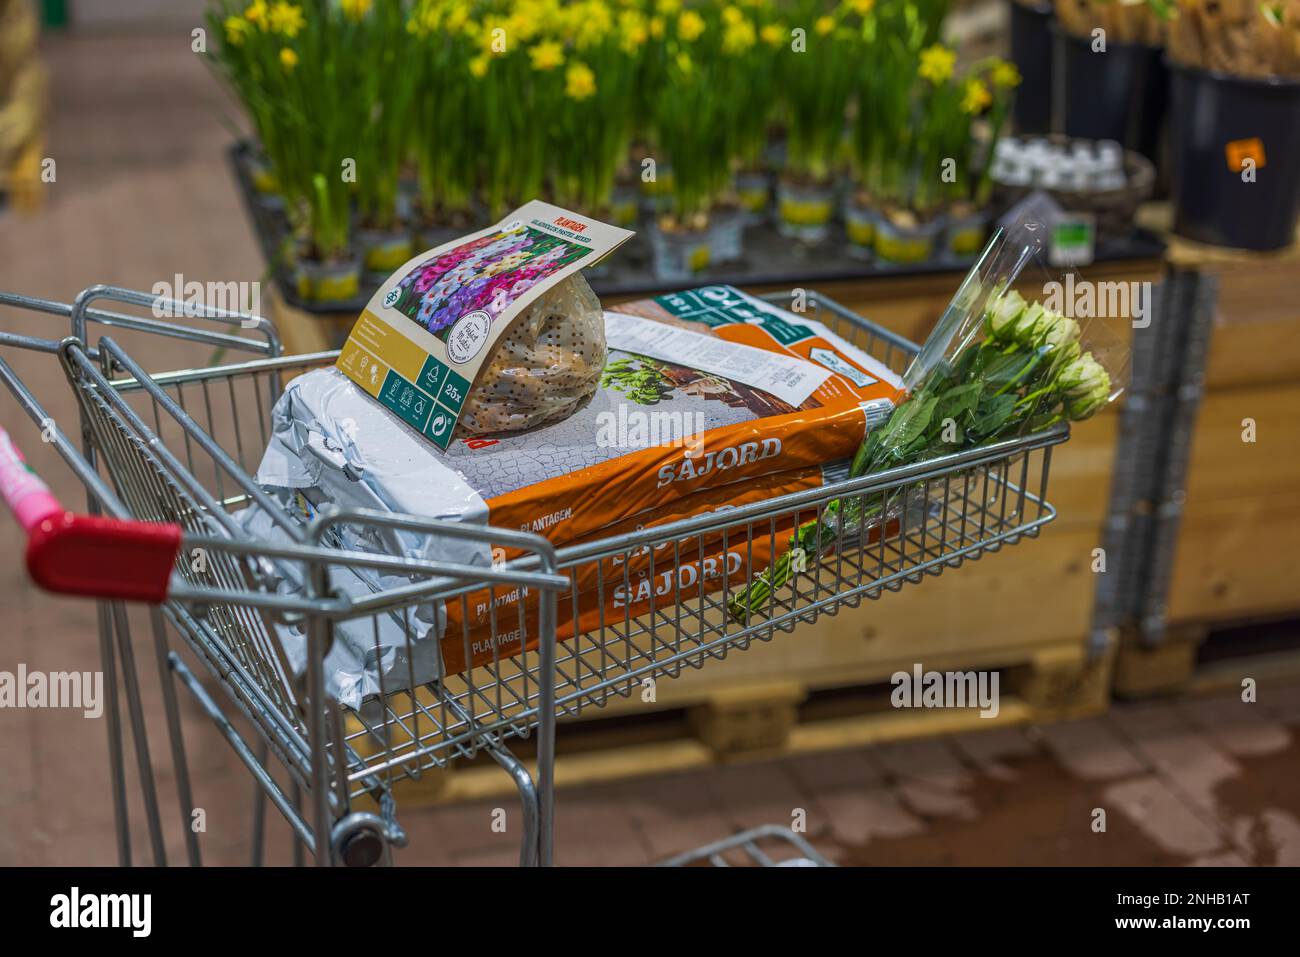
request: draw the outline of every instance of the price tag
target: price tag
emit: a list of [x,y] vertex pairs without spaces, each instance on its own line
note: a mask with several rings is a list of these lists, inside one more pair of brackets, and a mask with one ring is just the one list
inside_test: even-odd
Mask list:
[[1093,263],[1095,252],[1095,218],[1089,213],[1063,212],[1053,219],[1050,232],[1049,261],[1055,267],[1085,266]]

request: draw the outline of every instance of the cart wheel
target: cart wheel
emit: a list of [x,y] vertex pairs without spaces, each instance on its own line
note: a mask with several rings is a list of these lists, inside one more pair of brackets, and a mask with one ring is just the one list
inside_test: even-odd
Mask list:
[[382,818],[370,813],[358,812],[346,816],[337,823],[333,829],[331,842],[336,861],[348,867],[372,867],[384,862],[388,846],[387,827]]

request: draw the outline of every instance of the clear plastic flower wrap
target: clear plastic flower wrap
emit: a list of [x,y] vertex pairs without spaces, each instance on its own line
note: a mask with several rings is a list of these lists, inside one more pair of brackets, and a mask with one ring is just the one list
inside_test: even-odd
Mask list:
[[[1086,331],[1073,314],[1092,317],[1097,309],[1076,310],[1075,289],[1090,290],[1088,285],[1050,280],[1042,259],[1048,229],[1036,223],[1023,223],[995,232],[903,377],[907,395],[887,420],[867,435],[847,470],[850,478],[876,473],[1049,428],[1060,422],[1087,419],[1119,395],[1128,370],[1128,354],[1119,335],[1103,322],[1085,318]],[[845,540],[866,540],[863,535],[886,522],[921,516],[931,503],[925,500],[927,482],[829,502],[818,519],[802,524],[771,568],[731,599],[730,611],[738,620],[760,609],[775,589]],[[1014,286],[1031,263],[1042,278],[1043,299],[1029,301]],[[1150,309],[1141,285],[1126,296],[1130,313]],[[929,491],[932,498],[952,493],[947,483]],[[987,494],[998,494],[998,483],[982,483]],[[961,494],[979,494],[973,486]]]

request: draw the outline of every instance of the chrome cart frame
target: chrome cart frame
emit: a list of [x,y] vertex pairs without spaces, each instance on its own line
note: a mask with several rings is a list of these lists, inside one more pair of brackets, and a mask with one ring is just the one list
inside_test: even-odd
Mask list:
[[[281,357],[273,325],[257,316],[191,307],[132,290],[98,286],[63,304],[0,292],[0,305],[68,317],[71,335],[49,340],[0,332],[0,346],[46,353],[58,361],[78,400],[83,441],[80,448],[50,422],[34,392],[0,358],[0,377],[87,489],[90,518],[55,511],[28,525],[32,576],[47,589],[97,597],[108,697],[110,753],[121,857],[131,859],[114,662],[120,660],[155,861],[164,863],[161,828],[124,600],[148,600],[190,862],[199,863],[198,839],[189,828],[190,788],[173,681],[195,695],[256,782],[255,847],[259,848],[264,798],[275,805],[319,865],[383,863],[407,839],[395,816],[393,785],[487,750],[515,779],[525,811],[520,863],[552,863],[555,721],[639,690],[647,680],[677,676],[865,599],[875,599],[1035,534],[1056,515],[1046,498],[1052,447],[1069,437],[1065,426],[779,497],[557,549],[540,535],[371,510],[324,508],[307,522],[290,514],[252,479],[269,436],[271,408],[286,379],[335,360],[337,352]],[[834,514],[833,502],[883,502],[882,521],[841,528],[832,548],[754,608],[738,616],[728,601],[754,581],[802,523]],[[374,634],[374,649],[396,627],[405,642],[404,673],[380,674],[380,692],[353,711],[326,694],[325,660],[341,635]],[[152,373],[99,326],[252,353],[256,358],[222,365]],[[808,314],[899,373],[920,348],[815,293],[806,293]],[[346,542],[399,532],[510,550],[517,557],[488,564],[419,560],[347,546]],[[442,639],[491,649],[490,661],[472,669],[423,677],[411,666],[430,607],[442,610]],[[170,624],[223,696],[216,698],[168,644],[164,621]],[[724,572],[713,587],[692,587],[681,570],[693,564],[701,580],[707,557],[721,555]],[[508,742],[537,734],[536,778],[508,751]],[[93,307],[103,301],[180,314],[184,321],[149,319]],[[239,520],[244,509],[261,510],[276,529],[274,538],[253,536]],[[115,567],[89,577],[72,566],[112,546]],[[649,608],[634,615],[625,597],[633,581],[652,583]],[[305,639],[306,666],[296,671],[284,652],[288,633]],[[370,584],[365,595],[346,595],[333,584],[344,572]],[[212,330],[207,324],[241,325],[256,337]],[[236,716],[254,729],[251,743],[231,722]],[[289,784],[281,785],[267,767],[272,756]],[[285,590],[287,569],[302,587]]]

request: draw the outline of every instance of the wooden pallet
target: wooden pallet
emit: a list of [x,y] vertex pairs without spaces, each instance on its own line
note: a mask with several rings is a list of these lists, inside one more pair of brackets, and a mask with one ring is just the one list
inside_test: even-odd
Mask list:
[[[869,686],[816,688],[796,681],[763,682],[705,691],[690,704],[668,708],[621,700],[621,706],[595,710],[613,716],[562,722],[557,737],[556,784],[560,787],[574,787],[707,767],[715,765],[1010,726],[1046,723],[1101,713],[1109,702],[1112,654],[1090,661],[1079,640],[1038,648],[1027,659],[959,665],[956,660],[925,662],[925,670],[988,670],[999,672],[999,710],[995,717],[982,717],[976,709],[929,708],[897,709],[890,704],[889,674]],[[514,791],[510,778],[490,760],[483,757],[397,783],[394,792],[400,805],[415,806],[508,796]],[[530,741],[514,741],[509,746],[535,773]]]
[[[1178,694],[1211,693],[1241,687],[1244,678],[1253,678],[1257,686],[1263,682],[1285,682],[1300,678],[1300,619],[1287,618],[1280,623],[1280,627],[1290,627],[1294,636],[1289,647],[1245,648],[1242,653],[1213,656],[1206,660],[1204,653],[1208,641],[1231,641],[1211,623],[1184,623],[1169,628],[1159,646],[1147,647],[1139,642],[1135,634],[1122,634],[1118,643],[1114,671],[1114,694],[1119,698],[1136,699]],[[1238,625],[1232,631],[1239,634],[1245,629]]]
[[0,178],[0,192],[15,211],[26,214],[37,212],[45,200],[45,185],[42,180],[42,164],[44,156],[44,138],[37,135],[17,153],[12,165]]

